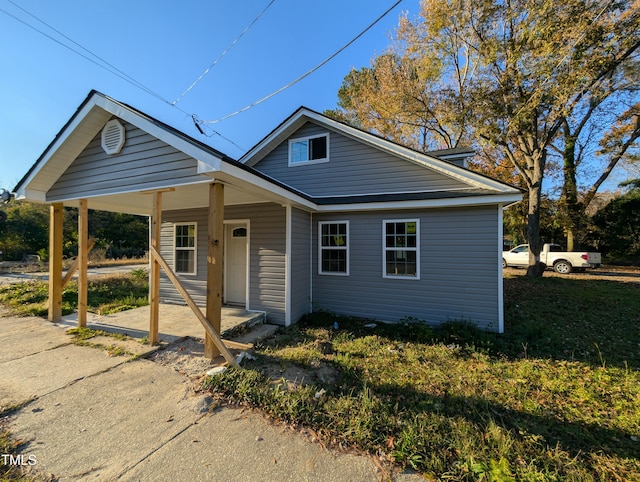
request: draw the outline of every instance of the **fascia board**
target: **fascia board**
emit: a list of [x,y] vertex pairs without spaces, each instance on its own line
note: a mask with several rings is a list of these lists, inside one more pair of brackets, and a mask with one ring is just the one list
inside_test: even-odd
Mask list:
[[[310,112],[302,107],[291,116],[288,120],[278,127],[243,156],[239,161],[244,164],[251,167],[258,163],[265,155],[291,135],[307,121],[302,118],[306,117]],[[273,143],[274,145],[270,148]]]
[[20,200],[29,199],[29,201],[39,202],[46,203],[46,192],[34,190],[21,187],[15,194],[15,199]]
[[504,204],[512,204],[521,201],[521,193],[515,194],[491,195],[446,199],[418,200],[387,202],[357,203],[350,203],[330,205],[319,205],[317,209],[320,212],[347,212],[364,211],[387,210],[395,210],[429,208],[469,207],[476,206]]
[[[96,96],[88,101],[74,116],[69,124],[65,126],[64,131],[60,133],[48,147],[46,151],[37,162],[37,164],[29,175],[18,187],[16,191],[16,197],[22,199],[26,197],[31,199],[31,195],[41,190],[28,187],[38,177],[45,168],[51,167],[55,168],[59,166],[62,170],[66,169],[73,161],[65,157],[61,159],[56,158],[56,155],[69,139],[72,135],[92,112],[96,107]],[[55,179],[51,180],[52,176],[46,176],[52,185]],[[89,143],[91,139],[87,138],[84,146]],[[49,165],[50,162],[54,162],[54,166]]]

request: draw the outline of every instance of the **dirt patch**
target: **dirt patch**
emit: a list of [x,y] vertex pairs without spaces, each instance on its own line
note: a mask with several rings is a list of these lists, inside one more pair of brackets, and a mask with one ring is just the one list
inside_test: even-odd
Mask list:
[[[149,356],[148,359],[157,363],[171,368],[195,382],[201,381],[206,375],[207,371],[224,364],[225,360],[221,356],[211,361],[204,356],[204,340],[189,337],[180,341],[170,344],[165,348],[157,351]],[[260,371],[270,379],[272,384],[284,383],[290,388],[309,385],[313,385],[327,389],[335,385],[338,375],[331,365],[321,360],[314,361],[307,367],[290,364],[284,364],[263,359],[251,363],[252,367]],[[231,352],[236,356],[241,353],[237,349]]]
[[269,378],[272,384],[284,383],[290,388],[295,388],[299,386],[315,385],[315,386],[328,389],[334,386],[338,378],[338,374],[335,369],[328,364],[322,361],[314,361],[308,368],[290,364],[283,366],[281,364],[272,362],[259,362],[257,367],[263,374]]
[[148,359],[164,366],[171,367],[179,373],[189,377],[198,379],[204,377],[207,371],[225,362],[223,358],[222,361],[218,358],[211,360],[204,356],[204,340],[196,338],[188,337],[184,339],[170,344],[165,348],[154,353]]

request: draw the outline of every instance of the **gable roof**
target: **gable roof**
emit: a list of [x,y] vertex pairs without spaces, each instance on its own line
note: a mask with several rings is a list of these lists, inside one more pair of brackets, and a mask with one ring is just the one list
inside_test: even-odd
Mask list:
[[[115,116],[141,129],[195,159],[198,163],[198,173],[205,176],[220,178],[234,178],[238,185],[265,192],[269,191],[277,194],[273,200],[290,202],[307,207],[314,206],[309,196],[235,160],[223,153],[144,113],[126,104],[109,97],[93,89],[42,154],[14,188],[16,198],[42,202],[46,202],[47,192],[101,130],[109,119]],[[127,194],[122,192],[112,194]],[[208,182],[204,176],[203,181]]]
[[199,154],[196,159],[202,157],[212,164],[232,159],[209,146],[204,153],[202,149],[204,145],[161,122],[125,104],[119,102],[93,89],[69,120],[62,128],[34,164],[13,189],[18,197],[24,197],[29,191],[29,199],[45,201],[44,194],[70,165],[104,126],[111,117],[115,116],[133,124],[187,153]]
[[[47,202],[47,193],[113,116],[120,118],[184,153],[197,161],[197,173],[202,176],[201,186],[185,187],[183,192],[174,194],[175,204],[167,208],[174,209],[187,208],[190,200],[214,178],[225,182],[238,193],[244,192],[248,199],[257,199],[287,204],[314,211],[323,211],[428,207],[485,204],[509,204],[520,200],[521,190],[429,155],[415,151],[339,122],[304,107],[298,109],[238,161],[166,124],[128,105],[92,90],[73,115],[14,189],[17,199]],[[319,123],[344,135],[408,161],[464,182],[470,188],[452,192],[413,192],[375,195],[313,196],[294,188],[255,169],[254,165],[308,121]],[[112,192],[100,194],[93,202],[94,209],[107,209],[148,215],[147,207],[142,206],[140,190],[129,192],[116,186]],[[464,156],[468,151],[457,152],[437,151],[438,154]],[[61,199],[71,205],[78,199]]]
[[431,153],[423,153],[388,140],[376,135],[341,122],[302,106],[286,119],[240,159],[241,163],[253,167],[281,143],[285,141],[307,122],[312,122],[325,127],[377,149],[441,174],[458,180],[468,185],[473,189],[484,189],[494,192],[521,192],[518,188],[484,175],[453,164],[443,159],[467,157],[475,151],[465,148],[435,151]]

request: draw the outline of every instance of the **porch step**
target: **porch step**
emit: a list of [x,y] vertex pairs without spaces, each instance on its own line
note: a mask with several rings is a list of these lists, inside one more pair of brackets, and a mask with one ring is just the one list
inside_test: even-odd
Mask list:
[[232,339],[232,337],[240,333],[247,331],[250,327],[261,324],[266,322],[266,315],[264,312],[248,311],[243,308],[239,308],[224,306],[222,309],[222,313],[221,334],[223,338]]
[[232,338],[232,340],[241,343],[250,344],[254,344],[274,334],[278,330],[279,326],[270,324],[263,323],[261,324],[252,326],[250,331],[240,334]]

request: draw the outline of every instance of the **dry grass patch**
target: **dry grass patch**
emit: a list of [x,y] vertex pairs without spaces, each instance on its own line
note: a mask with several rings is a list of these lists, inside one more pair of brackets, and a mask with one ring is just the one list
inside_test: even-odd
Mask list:
[[[366,328],[370,321],[337,317],[329,313],[317,313],[282,331],[259,347],[257,359],[246,364],[243,370],[232,370],[208,380],[207,388],[221,398],[262,408],[275,419],[310,428],[333,445],[367,450],[402,467],[409,466],[433,479],[450,480],[640,480],[640,319],[640,286],[602,281],[592,282],[551,278],[536,280],[520,277],[505,280],[505,308],[507,316],[507,335],[483,333],[466,324],[452,323],[437,329],[415,322]],[[331,328],[337,320],[340,330]]]

